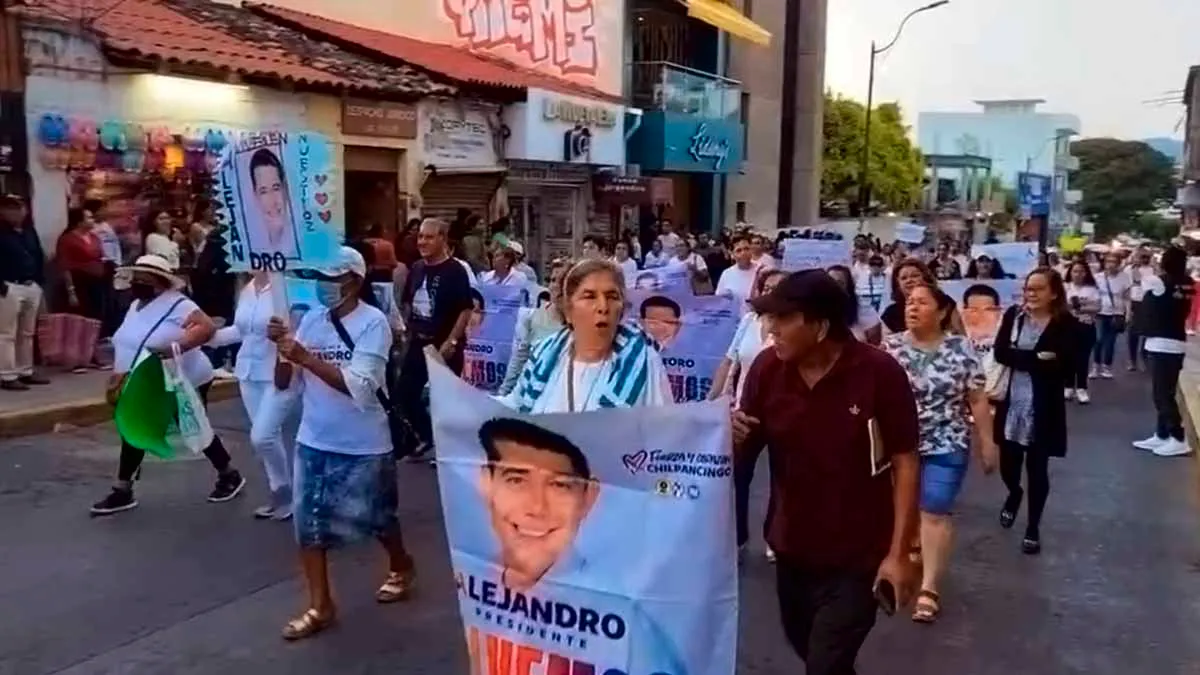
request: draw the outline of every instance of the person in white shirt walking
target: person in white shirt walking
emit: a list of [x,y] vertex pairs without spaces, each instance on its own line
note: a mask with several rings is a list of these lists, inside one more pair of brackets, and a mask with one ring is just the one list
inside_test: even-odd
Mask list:
[[276,296],[285,297],[273,289],[267,273],[254,273],[239,295],[232,325],[218,329],[209,346],[216,348],[240,344],[234,374],[238,382],[243,405],[251,422],[250,444],[262,463],[267,478],[270,495],[269,503],[255,510],[253,515],[259,519],[286,520],[292,518],[292,469],[290,444],[285,442],[283,430],[285,422],[297,409],[298,397],[292,389],[279,389],[275,383],[275,370],[278,357],[276,346],[267,336],[271,318],[288,316],[290,310],[285,307],[276,308]]
[[734,298],[737,302],[739,311],[747,310],[745,303],[751,297],[760,269],[754,265],[751,256],[751,246],[749,237],[743,236],[735,236],[731,243],[732,255],[734,265],[724,270],[721,274],[716,287],[716,294]]
[[1115,253],[1110,253],[1105,257],[1103,270],[1096,280],[1101,302],[1101,306],[1096,319],[1097,331],[1097,341],[1094,358],[1095,367],[1091,375],[1105,379],[1112,379],[1112,366],[1115,354],[1115,347],[1118,336],[1126,330],[1129,296],[1132,283],[1129,275],[1121,269],[1119,256]]
[[703,257],[693,252],[690,243],[681,237],[675,247],[675,256],[668,260],[665,267],[668,271],[686,270],[690,281],[693,287],[698,284],[702,284],[708,280],[708,269]]
[[1102,306],[1101,294],[1090,268],[1083,261],[1076,261],[1070,265],[1065,286],[1067,300],[1070,311],[1078,323],[1077,348],[1077,360],[1067,372],[1067,376],[1064,395],[1067,400],[1075,399],[1081,404],[1087,404],[1091,401],[1088,389],[1090,356],[1096,339],[1096,317]]
[[650,251],[645,255],[644,268],[648,270],[665,267],[672,256],[663,249],[663,244],[661,239],[656,239],[652,242]]
[[165,210],[158,209],[149,211],[142,225],[144,253],[158,256],[167,261],[172,270],[179,270],[181,262],[181,253],[178,234],[173,227],[171,215]]
[[636,260],[630,254],[630,246],[628,242],[624,240],[618,240],[614,246],[614,255],[611,261],[621,269],[626,279],[632,279],[636,277],[639,268]]
[[1155,270],[1151,262],[1150,252],[1144,249],[1139,249],[1132,254],[1132,259],[1127,271],[1131,281],[1129,296],[1129,308],[1127,313],[1126,342],[1130,361],[1127,368],[1131,373],[1138,370],[1142,355],[1144,340],[1143,331],[1141,327],[1140,314],[1141,303],[1145,294],[1143,279],[1155,275]]
[[492,269],[480,275],[480,285],[488,285],[524,287],[528,286],[529,281],[522,273],[515,270],[516,255],[509,247],[499,247],[492,252]]

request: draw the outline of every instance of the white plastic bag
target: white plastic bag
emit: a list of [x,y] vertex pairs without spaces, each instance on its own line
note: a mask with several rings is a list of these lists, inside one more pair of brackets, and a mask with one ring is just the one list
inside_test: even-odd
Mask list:
[[202,400],[197,390],[181,373],[178,366],[180,354],[178,346],[173,346],[173,359],[163,360],[164,384],[168,392],[174,395],[177,406],[177,419],[168,432],[168,443],[178,451],[186,451],[197,454],[208,448],[214,440],[214,432]]

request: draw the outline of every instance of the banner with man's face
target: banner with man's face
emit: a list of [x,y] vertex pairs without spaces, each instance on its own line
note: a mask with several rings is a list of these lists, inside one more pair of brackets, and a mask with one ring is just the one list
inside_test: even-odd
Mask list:
[[736,300],[725,296],[695,296],[688,290],[677,289],[673,291],[658,292],[642,290],[630,291],[627,298],[625,318],[637,322],[658,343],[669,377],[676,402],[705,400],[709,394],[716,371],[725,355],[740,320],[740,309]]
[[529,291],[524,287],[485,285],[473,292],[473,311],[468,323],[463,378],[478,388],[491,392],[497,391],[506,377],[519,315],[527,302]]
[[472,675],[500,673],[626,675],[734,675],[738,619],[737,565],[733,533],[731,436],[727,405],[715,402],[559,415],[522,416],[461,381],[442,365],[429,361],[431,402],[440,490]]

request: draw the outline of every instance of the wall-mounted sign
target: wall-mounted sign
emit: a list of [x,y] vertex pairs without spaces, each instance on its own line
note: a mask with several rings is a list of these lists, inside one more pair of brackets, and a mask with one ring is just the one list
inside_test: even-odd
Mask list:
[[416,139],[418,131],[418,112],[414,105],[402,103],[356,99],[344,99],[342,106],[342,130],[344,134],[403,139]]
[[426,164],[441,168],[472,168],[484,170],[495,170],[500,164],[490,112],[481,107],[457,101],[430,100],[420,102],[420,133],[424,154],[423,159]]
[[639,177],[623,176],[610,173],[600,173],[593,178],[594,196],[598,204],[605,206],[672,204],[674,184],[670,178],[652,177]]
[[690,138],[688,154],[699,163],[711,162],[714,172],[721,172],[729,160],[731,152],[731,144],[730,140],[714,133],[707,123],[702,122],[696,125],[696,129]]
[[620,112],[620,108],[598,104],[581,103],[574,100],[558,97],[547,97],[543,99],[542,106],[544,119],[551,122],[558,121],[569,124],[590,127],[612,127],[616,126]]
[[564,161],[571,163],[591,163],[591,153],[592,135],[591,130],[586,127],[578,125],[564,134]]
[[744,128],[741,123],[728,119],[707,119],[685,114],[650,111],[644,115],[642,124],[629,143],[629,162],[638,164],[647,170],[704,173],[729,173],[739,171],[743,158]]

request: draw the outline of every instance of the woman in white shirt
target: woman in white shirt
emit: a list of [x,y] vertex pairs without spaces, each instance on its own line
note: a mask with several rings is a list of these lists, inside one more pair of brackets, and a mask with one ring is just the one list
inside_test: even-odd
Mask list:
[[154,210],[149,213],[143,222],[142,231],[144,235],[144,253],[165,259],[173,270],[179,270],[181,259],[180,247],[175,237],[170,214],[164,210]]
[[[113,374],[108,383],[107,398],[114,405],[119,398],[125,378],[140,361],[143,354],[151,354],[170,360],[178,352],[177,366],[184,377],[197,389],[202,401],[207,402],[207,394],[214,378],[212,363],[199,349],[212,338],[216,330],[214,323],[194,302],[181,293],[183,282],[165,259],[154,255],[142,255],[132,266],[120,269],[120,285],[127,284],[134,300],[112,339],[114,354]],[[111,515],[136,508],[138,504],[132,487],[146,453],[122,439],[117,480],[109,495],[92,506],[91,512],[93,516]],[[207,497],[213,503],[227,502],[237,497],[246,482],[235,467],[219,436],[214,436],[210,446],[203,451],[218,474],[214,488]]]
[[303,401],[300,427],[296,438],[295,505],[295,530],[310,608],[286,624],[281,635],[288,640],[298,640],[317,634],[335,622],[336,610],[328,579],[327,550],[361,538],[374,537],[381,543],[388,556],[388,576],[376,594],[376,601],[387,604],[408,598],[415,575],[414,562],[405,548],[397,515],[398,501],[395,464],[388,415],[380,401],[393,337],[385,314],[360,299],[368,270],[361,254],[349,247],[341,247],[336,263],[318,272],[317,296],[324,307],[307,312],[294,336],[280,318],[270,319],[269,336],[276,344],[282,359],[276,373],[277,384],[296,391]]
[[609,261],[589,259],[578,262],[567,272],[563,282],[562,306],[566,327],[535,345],[514,389],[498,399],[510,408],[526,414],[577,412],[616,407],[658,406],[674,403],[664,363],[651,338],[635,324],[622,321],[625,299],[625,283],[621,271]]
[[[733,392],[731,402],[734,409],[739,407],[743,392],[744,376],[759,354],[772,344],[767,324],[764,319],[753,311],[749,311],[742,318],[724,358],[718,368],[714,377],[710,398],[714,399]],[[750,490],[753,479],[753,468],[742,476],[739,471],[735,485],[735,501],[737,521],[737,545],[741,551],[749,540],[748,513]],[[757,281],[754,296],[770,293],[787,274],[774,268],[762,272]],[[768,560],[774,561],[774,554],[768,546],[766,553]]]
[[1105,379],[1112,379],[1112,367],[1118,335],[1126,330],[1128,304],[1132,281],[1129,275],[1121,269],[1119,254],[1110,252],[1105,256],[1103,271],[1098,275],[1097,284],[1100,293],[1101,307],[1097,317],[1097,343],[1095,349],[1095,369],[1092,375]]
[[708,281],[708,269],[703,257],[693,252],[690,241],[682,237],[675,245],[675,255],[666,262],[666,270],[673,271],[687,270],[688,278],[693,288],[698,284],[702,284]]
[[1079,324],[1077,352],[1077,363],[1068,371],[1064,395],[1067,400],[1077,399],[1080,404],[1087,404],[1091,401],[1088,387],[1090,358],[1096,338],[1096,317],[1102,306],[1101,294],[1094,277],[1088,265],[1080,260],[1069,265],[1065,287],[1067,299],[1071,312]]
[[672,255],[663,250],[663,245],[661,239],[656,238],[652,243],[650,252],[645,255],[644,268],[648,270],[663,267],[665,267]]
[[857,293],[853,274],[849,268],[843,265],[835,265],[828,268],[827,272],[834,278],[848,295],[851,306],[853,321],[850,329],[857,340],[878,347],[882,341],[882,325],[879,314],[874,310],[870,303],[865,303],[861,301]]
[[614,246],[614,254],[613,261],[622,271],[626,279],[630,279],[635,277],[638,271],[638,265],[636,260],[630,256],[629,243],[624,240],[618,240]]
[[520,272],[515,270],[516,256],[512,250],[506,247],[498,247],[492,253],[492,270],[483,273],[480,278],[480,285],[514,286],[523,287],[528,286],[529,280]]
[[268,274],[260,272],[254,274],[239,294],[232,325],[219,329],[209,346],[218,348],[240,343],[234,374],[239,384],[242,403],[251,422],[250,443],[263,465],[271,495],[270,502],[254,511],[255,518],[285,520],[292,518],[292,474],[290,458],[291,452],[283,436],[284,422],[296,410],[298,398],[291,389],[278,390],[274,381],[277,352],[275,345],[267,336],[271,317],[288,317],[288,307],[275,308],[276,296],[287,297],[273,289]]

